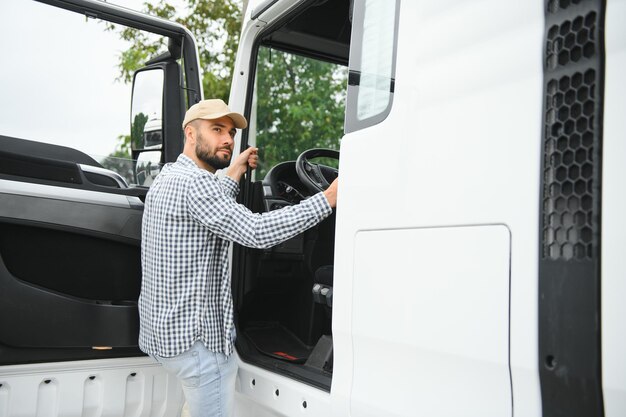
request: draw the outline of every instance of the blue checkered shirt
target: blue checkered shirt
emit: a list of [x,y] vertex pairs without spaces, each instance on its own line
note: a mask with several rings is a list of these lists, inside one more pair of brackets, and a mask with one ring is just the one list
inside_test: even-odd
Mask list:
[[151,186],[146,198],[142,226],[142,249],[141,256],[143,277],[139,302],[140,325],[139,346],[146,353],[170,358],[189,349],[199,339],[209,350],[229,355],[233,352],[234,325],[228,250],[231,241],[253,248],[267,248],[286,240],[313,226],[333,212],[324,195],[319,193],[297,205],[265,213],[253,213],[234,200],[239,190],[238,184],[229,177],[220,178],[198,167],[188,156],[180,155],[176,162],[166,165]]

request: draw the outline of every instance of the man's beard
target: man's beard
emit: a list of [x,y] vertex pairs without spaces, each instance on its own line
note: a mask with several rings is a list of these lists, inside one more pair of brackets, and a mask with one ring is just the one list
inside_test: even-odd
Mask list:
[[198,134],[195,151],[198,158],[208,164],[216,170],[224,169],[229,166],[231,158],[220,158],[215,154],[210,154],[208,148],[202,148],[201,144],[205,143],[202,136]]

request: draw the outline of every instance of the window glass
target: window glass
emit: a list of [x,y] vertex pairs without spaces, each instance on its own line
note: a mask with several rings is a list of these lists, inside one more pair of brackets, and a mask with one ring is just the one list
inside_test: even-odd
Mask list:
[[[338,150],[343,131],[347,74],[347,67],[288,53],[260,46],[258,57],[255,91],[249,134],[248,143],[258,147],[260,163],[256,174],[257,178],[263,178],[270,168],[280,162],[296,159],[301,152],[313,148],[326,148]],[[331,159],[317,162],[335,167],[337,162]]]
[[355,2],[354,9],[354,19],[352,43],[350,57],[350,79],[348,91],[348,101],[346,117],[346,132],[357,130],[364,127],[378,123],[386,117],[390,110],[393,98],[395,63],[395,55],[398,3],[385,0],[365,0],[360,2]]
[[[105,22],[34,1],[2,1],[0,5],[0,25],[7,36],[0,37],[0,49],[5,59],[0,67],[0,96],[2,100],[2,113],[0,117],[0,135],[69,147],[90,155],[105,168],[116,171],[130,183],[135,182],[130,150],[130,123],[131,83],[121,79],[118,64],[121,54],[129,48],[129,44],[121,39],[118,30],[108,30]],[[157,35],[145,34],[153,40]]]
[[394,38],[393,29],[395,16],[393,3],[386,1],[366,0],[363,28],[362,50],[360,63],[361,73],[360,87],[358,93],[358,103],[357,116],[360,121],[379,114],[386,109],[391,99],[392,58]]
[[133,150],[156,149],[161,149],[162,145],[162,120],[163,98],[164,72],[162,68],[156,68],[143,71],[138,71],[135,73],[134,88],[131,111],[131,146]]

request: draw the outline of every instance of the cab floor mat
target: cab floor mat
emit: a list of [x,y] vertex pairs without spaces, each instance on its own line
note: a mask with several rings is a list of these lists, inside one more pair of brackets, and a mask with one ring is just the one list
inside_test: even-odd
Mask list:
[[294,363],[304,363],[310,355],[312,348],[303,343],[290,331],[278,323],[255,323],[255,325],[245,329],[243,333],[261,353],[279,359]]

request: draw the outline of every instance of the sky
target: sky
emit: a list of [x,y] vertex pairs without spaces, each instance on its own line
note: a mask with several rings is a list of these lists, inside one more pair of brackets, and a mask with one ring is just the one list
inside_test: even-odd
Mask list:
[[[44,4],[28,0],[4,1],[0,2],[0,50],[3,56],[0,68],[0,135],[70,146],[96,157],[105,156],[114,151],[118,135],[130,133],[130,112],[131,86],[115,80],[119,73],[117,66],[119,54],[128,47],[115,33],[104,31],[105,26],[102,22]],[[143,0],[117,0],[112,3],[140,11]]]

